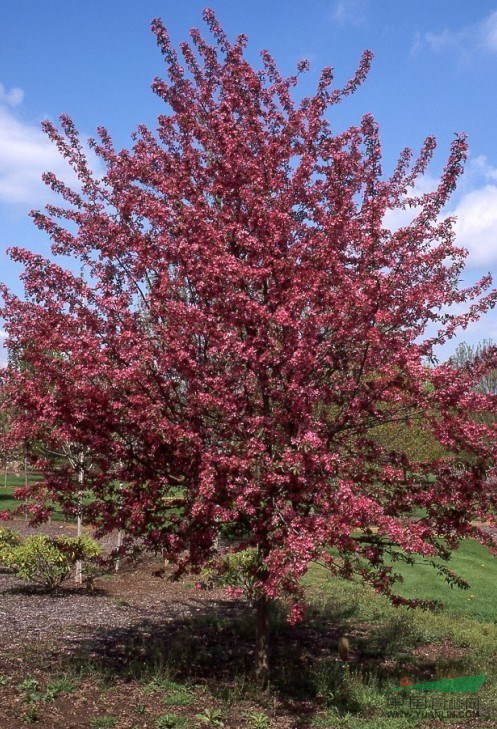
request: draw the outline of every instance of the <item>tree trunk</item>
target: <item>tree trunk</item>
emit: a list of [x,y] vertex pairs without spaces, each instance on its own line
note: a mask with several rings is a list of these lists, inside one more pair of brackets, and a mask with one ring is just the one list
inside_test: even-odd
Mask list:
[[270,600],[265,593],[256,598],[256,629],[255,652],[255,665],[254,667],[256,680],[262,689],[266,689],[268,684],[269,676],[269,616]]
[[[82,533],[82,519],[83,497],[83,493],[82,489],[84,481],[84,471],[81,466],[78,471],[78,482],[79,488],[78,495],[77,518],[77,538],[81,537]],[[82,561],[77,559],[75,569],[75,582],[78,584],[82,584]]]
[[[25,448],[24,461],[24,485],[26,489],[28,484],[27,471],[27,459],[26,450]],[[25,516],[25,520],[29,519],[28,518],[28,514],[26,511]]]
[[[118,529],[117,542],[116,548],[119,550],[122,546],[124,533],[122,529]],[[122,505],[122,484],[123,483],[119,482],[118,487],[119,496],[118,497],[118,502],[120,508]],[[118,572],[120,568],[120,557],[117,557],[115,561],[115,572]],[[120,463],[121,468],[123,463]]]
[[[123,540],[123,530],[119,529],[117,535],[117,542],[116,547],[118,550],[122,546]],[[120,559],[118,556],[115,561],[115,572],[118,572],[120,568]]]

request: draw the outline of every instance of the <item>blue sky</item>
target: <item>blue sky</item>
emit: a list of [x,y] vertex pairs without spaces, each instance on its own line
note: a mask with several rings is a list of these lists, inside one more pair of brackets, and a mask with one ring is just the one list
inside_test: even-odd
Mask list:
[[[230,36],[243,32],[249,35],[249,57],[257,64],[259,49],[269,48],[284,73],[293,73],[298,59],[309,58],[312,71],[303,78],[302,93],[310,93],[323,65],[333,65],[339,86],[353,74],[363,49],[370,48],[375,56],[370,76],[363,87],[330,116],[337,129],[358,121],[363,113],[372,112],[380,125],[387,173],[404,145],[417,149],[428,134],[435,133],[440,147],[423,187],[435,185],[455,131],[468,133],[471,152],[465,175],[446,212],[458,215],[458,241],[470,250],[466,278],[468,282],[489,271],[497,273],[497,0],[470,4],[465,0],[318,0],[211,0],[210,4]],[[30,0],[0,3],[0,279],[19,292],[19,271],[3,254],[13,244],[48,253],[48,239],[35,229],[26,213],[48,201],[49,195],[39,178],[44,169],[65,175],[64,165],[40,131],[40,122],[68,112],[84,135],[92,135],[99,124],[107,126],[118,146],[129,145],[129,135],[141,121],[154,127],[154,119],[164,108],[150,90],[151,79],[162,73],[162,61],[149,27],[152,18],[161,16],[176,43],[187,38],[191,26],[202,27],[201,12],[209,0],[102,0],[34,2]],[[486,337],[497,339],[497,313],[492,312],[458,338],[474,343]],[[442,357],[453,350],[455,341],[445,349]],[[394,227],[402,220],[392,219]]]

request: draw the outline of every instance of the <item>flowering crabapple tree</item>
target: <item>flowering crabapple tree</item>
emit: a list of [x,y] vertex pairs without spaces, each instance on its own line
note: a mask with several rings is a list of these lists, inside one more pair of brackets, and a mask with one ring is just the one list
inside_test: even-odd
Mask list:
[[[297,103],[291,93],[309,64],[300,61],[295,77],[282,78],[270,54],[264,50],[259,71],[244,58],[245,35],[230,42],[211,10],[203,14],[215,42],[211,44],[195,29],[177,54],[161,21],[151,24],[166,65],[166,80],[156,79],[152,89],[165,103],[155,132],[140,125],[130,149],[117,150],[104,127],[89,144],[106,170],[102,177],[94,175],[72,119],[62,116],[59,128],[47,121],[43,128],[80,179],[74,190],[49,173],[44,180],[64,201],[32,214],[35,224],[52,238],[52,260],[16,247],[9,255],[24,267],[24,298],[4,290],[3,314],[9,346],[25,363],[4,375],[16,437],[74,444],[91,452],[93,467],[85,482],[94,499],[85,508],[85,520],[105,531],[125,529],[127,547],[140,538],[147,547],[161,551],[179,573],[200,571],[213,557],[221,532],[225,551],[251,550],[254,599],[257,613],[256,670],[263,681],[268,673],[268,613],[271,601],[284,597],[289,601],[291,621],[300,619],[304,600],[300,579],[313,561],[321,561],[334,575],[359,576],[396,601],[392,560],[419,558],[434,564],[467,535],[485,539],[475,524],[494,510],[495,424],[480,422],[474,415],[495,406],[495,397],[473,387],[497,361],[495,349],[463,371],[436,362],[433,350],[496,303],[489,275],[471,287],[459,287],[466,253],[455,245],[452,221],[441,214],[462,171],[467,147],[464,136],[455,137],[436,191],[418,195],[414,186],[434,155],[435,139],[428,137],[417,157],[405,148],[392,174],[384,175],[378,127],[370,114],[343,132],[333,132],[329,112],[365,80],[372,56],[366,51],[352,80],[341,89],[334,89],[332,68],[323,69],[315,93]],[[442,450],[425,460],[374,436],[377,428],[401,422],[422,427]],[[75,482],[40,458],[38,464],[52,498],[64,503],[74,497]],[[394,232],[384,226],[387,212],[412,208],[413,220]],[[453,468],[454,455],[472,454],[464,470]],[[56,258],[69,255],[78,265],[66,268]],[[466,313],[450,314],[451,305],[467,303]],[[38,518],[48,513],[40,503]]]

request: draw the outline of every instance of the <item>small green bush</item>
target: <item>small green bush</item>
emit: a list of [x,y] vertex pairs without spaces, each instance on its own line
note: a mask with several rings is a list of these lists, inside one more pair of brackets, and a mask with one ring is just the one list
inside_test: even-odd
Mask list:
[[90,726],[94,729],[110,729],[115,726],[116,722],[117,721],[115,717],[107,715],[107,716],[94,717],[90,721]]
[[250,600],[255,596],[255,586],[257,582],[257,550],[253,548],[247,548],[247,549],[226,554],[219,560],[214,560],[208,564],[201,574],[200,582],[204,588],[209,589],[219,586],[241,589]]
[[185,691],[177,691],[169,694],[163,697],[163,701],[164,705],[169,706],[188,706],[194,703],[194,697]]
[[81,535],[80,537],[74,538],[63,536],[57,537],[54,541],[61,552],[68,556],[72,562],[80,560],[85,561],[92,560],[101,555],[101,549],[97,542],[87,535]]
[[31,677],[27,677],[16,687],[23,692],[24,698],[27,701],[34,702],[39,700],[43,697],[40,691],[40,686],[39,681]]
[[197,713],[195,716],[202,724],[211,726],[220,727],[224,727],[225,725],[222,716],[222,711],[219,709],[205,709],[203,713]]
[[52,591],[59,587],[69,574],[76,560],[93,560],[100,554],[100,548],[94,540],[86,536],[77,538],[70,538],[66,537],[52,538],[45,535],[36,535],[28,537],[5,553],[3,560],[7,567],[13,569],[20,578],[43,586]]
[[11,550],[7,560],[8,566],[14,569],[19,578],[42,585],[51,590],[56,589],[68,575],[72,567],[72,560],[59,549],[52,539],[44,535],[29,536],[17,547]]
[[9,556],[12,550],[20,545],[21,541],[20,536],[12,530],[8,528],[0,527],[0,563],[8,567]]
[[180,729],[188,725],[188,718],[175,714],[165,714],[158,717],[155,724],[156,729]]
[[251,729],[269,729],[271,722],[270,718],[267,714],[260,712],[250,712],[245,715],[245,718],[249,721]]

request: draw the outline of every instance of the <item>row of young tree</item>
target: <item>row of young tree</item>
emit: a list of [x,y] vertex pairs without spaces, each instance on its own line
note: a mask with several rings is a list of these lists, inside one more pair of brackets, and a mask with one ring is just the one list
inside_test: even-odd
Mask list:
[[[325,564],[332,575],[357,576],[401,602],[391,589],[396,578],[389,560],[417,554],[432,562],[469,535],[485,539],[475,524],[495,511],[495,422],[481,415],[495,410],[496,390],[480,387],[497,367],[497,349],[490,345],[459,367],[435,363],[434,350],[493,306],[497,298],[489,276],[464,289],[459,284],[467,252],[456,246],[452,222],[441,215],[462,170],[468,147],[463,135],[455,137],[436,191],[418,195],[415,187],[435,152],[435,140],[428,136],[417,158],[405,148],[391,176],[384,175],[378,126],[370,114],[343,132],[333,132],[329,112],[365,80],[372,56],[366,51],[354,76],[343,89],[333,89],[333,70],[323,69],[314,95],[295,102],[292,91],[309,65],[301,61],[294,76],[283,78],[269,52],[262,52],[259,71],[245,58],[246,37],[229,40],[211,11],[203,15],[215,41],[211,45],[196,29],[177,55],[160,20],[151,24],[166,65],[167,80],[155,79],[152,89],[165,103],[155,132],[140,125],[130,149],[116,150],[106,128],[89,144],[106,174],[93,175],[85,148],[70,117],[44,124],[45,131],[78,176],[79,186],[74,190],[48,172],[44,180],[64,201],[32,214],[35,224],[52,238],[52,259],[15,247],[9,256],[24,267],[22,298],[3,287],[3,310],[10,362],[3,374],[4,407],[9,423],[6,446],[29,442],[48,502],[31,486],[32,517],[43,521],[53,502],[74,510],[82,482],[93,498],[84,506],[84,519],[103,533],[117,528],[125,533],[125,549],[137,542],[164,555],[179,574],[199,571],[218,553],[220,536],[225,551],[251,550],[251,590],[257,609],[256,670],[263,681],[268,673],[268,617],[271,600],[286,598],[292,620],[299,620],[305,603],[300,580],[313,560]],[[413,208],[413,221],[393,232],[383,225],[387,211]],[[394,437],[401,427],[428,443],[422,455]],[[451,306],[467,303],[467,313],[451,314]]]

